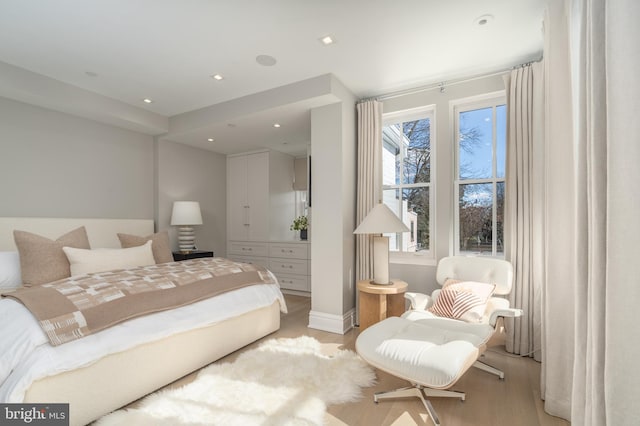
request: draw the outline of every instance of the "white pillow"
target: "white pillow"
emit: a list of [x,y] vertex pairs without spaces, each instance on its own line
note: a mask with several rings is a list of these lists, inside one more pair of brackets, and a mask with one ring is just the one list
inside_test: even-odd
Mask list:
[[428,310],[437,316],[451,318],[474,323],[482,322],[488,301],[495,289],[495,284],[469,281],[463,281],[452,279],[447,279],[444,284],[435,302]]
[[16,251],[0,251],[0,289],[10,289],[20,287],[22,284],[20,264],[19,253]]
[[70,263],[71,276],[75,276],[84,274],[136,267],[141,266],[155,265],[155,261],[152,250],[152,241],[150,240],[143,245],[135,247],[122,249],[100,249],[94,250],[80,249],[69,247],[62,247]]

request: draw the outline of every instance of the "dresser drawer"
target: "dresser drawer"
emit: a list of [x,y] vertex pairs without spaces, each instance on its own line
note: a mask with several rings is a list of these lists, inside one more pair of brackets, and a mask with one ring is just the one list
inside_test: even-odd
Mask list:
[[278,276],[281,274],[287,274],[308,275],[308,261],[304,260],[277,259],[271,258],[269,260],[269,268],[272,272]]
[[228,245],[227,252],[229,256],[233,255],[250,256],[255,256],[266,257],[268,254],[268,244],[259,242],[252,242],[230,241]]
[[262,266],[269,269],[269,263],[266,257],[241,256],[237,255],[228,255],[228,259],[232,260],[232,261],[252,264]]
[[301,291],[310,292],[310,284],[308,276],[293,275],[283,274],[278,274],[277,277],[281,288],[284,289]]
[[276,258],[299,259],[308,259],[308,244],[284,243],[269,243],[269,257]]

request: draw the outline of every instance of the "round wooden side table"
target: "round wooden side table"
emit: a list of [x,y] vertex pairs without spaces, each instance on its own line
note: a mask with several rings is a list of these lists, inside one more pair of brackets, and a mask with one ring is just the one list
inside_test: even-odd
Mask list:
[[372,284],[370,280],[361,280],[357,282],[357,288],[359,292],[359,327],[361,331],[374,324],[390,316],[401,316],[405,311],[405,305],[404,294],[409,286],[406,282],[399,280],[391,280],[393,284],[385,285]]

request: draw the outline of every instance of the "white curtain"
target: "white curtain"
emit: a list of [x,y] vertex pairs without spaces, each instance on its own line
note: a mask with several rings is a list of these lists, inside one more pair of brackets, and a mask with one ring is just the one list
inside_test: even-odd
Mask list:
[[640,88],[637,72],[640,67],[639,29],[640,3],[635,0],[566,0],[562,2],[550,2],[545,27],[546,134],[545,147],[545,240],[545,277],[543,303],[543,345],[542,390],[547,412],[569,419],[576,425],[636,425],[640,418],[640,376],[637,365],[640,354],[640,342],[637,330],[637,304],[640,299],[640,263],[638,259],[640,236],[640,119]]
[[507,91],[507,140],[505,226],[505,256],[514,266],[514,285],[509,297],[511,306],[523,309],[524,316],[507,322],[506,350],[512,353],[531,356],[540,362],[541,358],[541,302],[544,273],[543,259],[544,255],[543,223],[544,213],[543,185],[544,134],[544,96],[543,63],[538,62],[515,69],[504,78]]
[[[375,100],[363,101],[357,105],[358,119],[358,146],[357,185],[357,197],[356,224],[360,223],[374,206],[381,201],[382,133],[382,103]],[[373,254],[370,235],[356,235],[356,276],[358,280],[367,279],[373,277]]]

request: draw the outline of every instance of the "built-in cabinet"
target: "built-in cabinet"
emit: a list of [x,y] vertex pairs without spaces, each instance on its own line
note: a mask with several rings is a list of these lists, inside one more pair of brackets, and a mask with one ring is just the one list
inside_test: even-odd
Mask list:
[[247,263],[260,265],[268,268],[269,264],[268,259],[268,242],[229,241],[227,247],[227,257],[232,260]]
[[310,292],[310,247],[308,243],[304,242],[289,243],[275,242],[269,244],[269,255],[268,268],[276,275],[282,289],[303,292]]
[[294,240],[297,234],[290,230],[296,211],[296,197],[294,189],[294,158],[288,155],[272,151],[227,156],[227,257],[233,260],[260,265],[269,268],[277,277],[283,289],[307,294],[310,290],[310,252],[308,243]]
[[310,248],[308,242],[260,242],[230,241],[228,245],[228,258],[235,261],[265,266],[275,274],[282,289],[291,291],[295,293],[305,294],[310,292]]
[[263,152],[247,155],[228,157],[227,162],[227,207],[228,239],[233,240],[260,241],[269,239],[269,153]]

